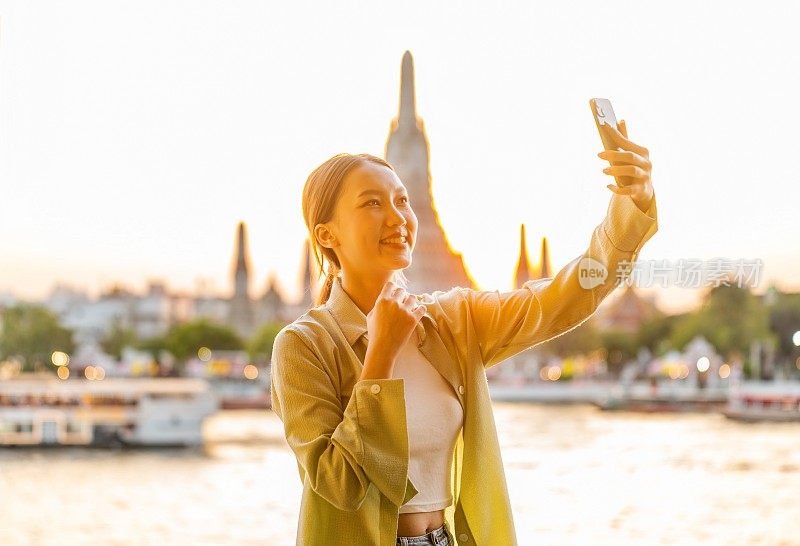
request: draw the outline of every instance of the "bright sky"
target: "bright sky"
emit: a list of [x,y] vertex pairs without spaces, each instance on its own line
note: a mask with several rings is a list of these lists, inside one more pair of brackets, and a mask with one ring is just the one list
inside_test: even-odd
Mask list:
[[[401,56],[409,48],[415,59],[418,110],[430,140],[434,198],[452,246],[464,254],[468,269],[483,289],[511,289],[518,248],[519,223],[527,225],[530,252],[536,259],[541,235],[549,238],[553,265],[557,270],[585,249],[594,226],[602,220],[611,194],[597,152],[603,150],[587,104],[591,97],[611,98],[618,117],[627,121],[630,139],[650,149],[659,213],[659,231],[644,247],[639,259],[764,259],[760,293],[770,281],[785,289],[800,289],[800,178],[796,165],[800,147],[798,6],[786,2],[779,5],[627,2],[511,3],[456,8],[436,2],[337,3],[105,1],[0,2],[0,234],[0,289],[25,298],[42,298],[58,280],[95,293],[117,282],[142,291],[148,279],[164,279],[170,288],[194,291],[201,279],[222,295],[232,290],[231,269],[237,221],[247,221],[256,297],[273,269],[290,298],[298,297],[304,225],[300,207],[301,188],[312,168],[340,151],[383,154],[391,118],[397,113]],[[695,291],[673,287],[658,298],[668,311],[690,303]]]

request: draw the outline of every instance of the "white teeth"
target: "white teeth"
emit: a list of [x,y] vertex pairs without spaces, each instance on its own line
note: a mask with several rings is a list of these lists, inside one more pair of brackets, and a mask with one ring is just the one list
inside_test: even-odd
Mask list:
[[403,237],[393,238],[386,239],[381,242],[383,243],[387,243],[404,244],[408,241],[404,235]]

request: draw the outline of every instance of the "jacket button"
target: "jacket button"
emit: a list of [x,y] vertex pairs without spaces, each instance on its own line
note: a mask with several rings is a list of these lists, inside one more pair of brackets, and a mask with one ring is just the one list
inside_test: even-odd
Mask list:
[[[458,390],[459,394],[463,395],[465,391],[463,384],[458,387]],[[467,535],[463,535],[461,536],[465,536]]]
[[377,394],[379,393],[381,388],[380,385],[376,384],[373,384],[370,389],[373,394]]
[[469,537],[467,534],[463,534],[463,533],[459,535],[459,540],[462,542],[467,542],[469,541]]

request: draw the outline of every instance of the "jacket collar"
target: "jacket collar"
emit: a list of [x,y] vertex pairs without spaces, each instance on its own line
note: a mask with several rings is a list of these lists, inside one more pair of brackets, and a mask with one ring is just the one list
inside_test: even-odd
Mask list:
[[[329,297],[325,305],[330,311],[340,327],[348,343],[353,346],[363,334],[368,341],[366,316],[353,301],[341,285],[341,277],[337,276],[334,280]],[[422,322],[426,319],[434,321],[428,310],[415,327],[421,345],[424,341],[426,336],[425,328]]]

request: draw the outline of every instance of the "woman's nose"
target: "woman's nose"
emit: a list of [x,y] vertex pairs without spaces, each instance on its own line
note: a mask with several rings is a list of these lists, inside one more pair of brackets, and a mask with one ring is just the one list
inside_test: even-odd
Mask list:
[[390,208],[388,215],[387,222],[389,225],[393,225],[397,224],[402,225],[406,223],[406,219],[402,212],[396,207],[392,205]]

